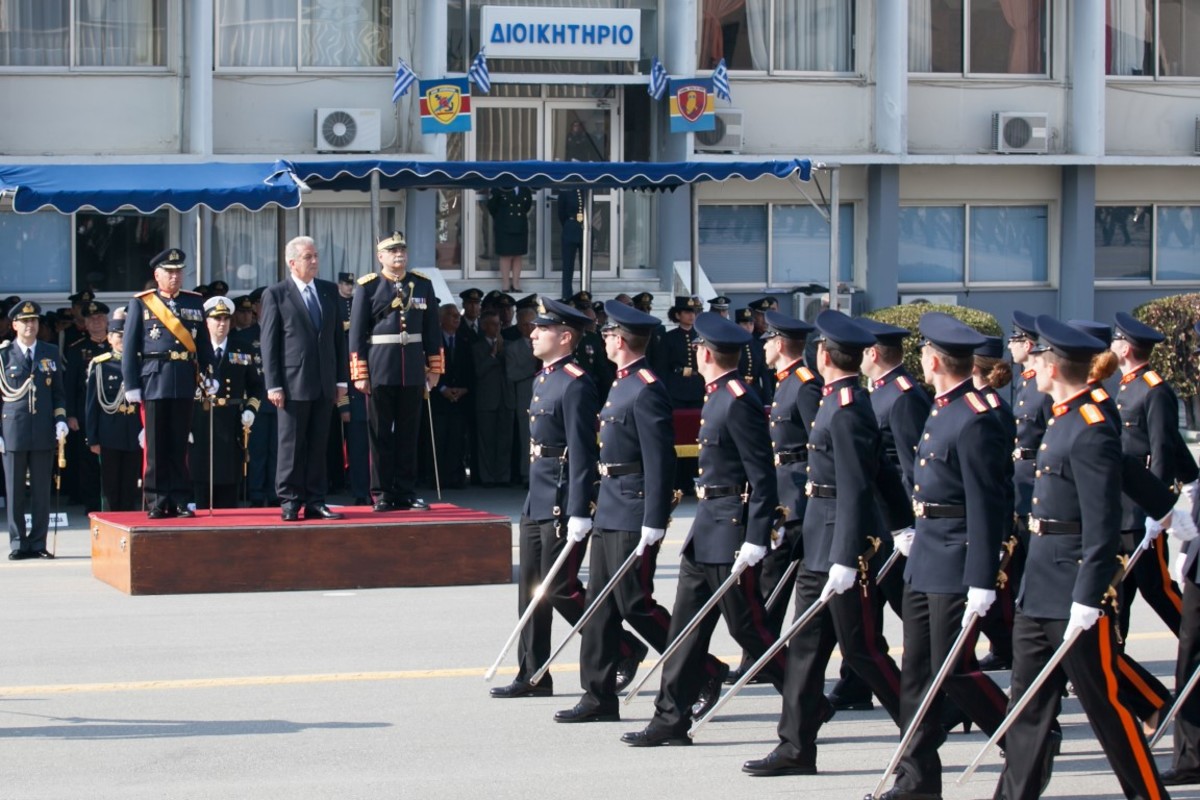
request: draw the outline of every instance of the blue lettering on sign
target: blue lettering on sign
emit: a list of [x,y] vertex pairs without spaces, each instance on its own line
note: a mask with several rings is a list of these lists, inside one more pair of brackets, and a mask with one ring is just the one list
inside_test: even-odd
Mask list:
[[490,43],[495,44],[533,43],[538,44],[580,44],[603,45],[610,42],[629,46],[634,41],[635,31],[631,25],[589,25],[576,23],[562,24],[541,23],[531,24],[519,23],[495,23],[490,34]]
[[565,41],[565,37],[566,31],[563,25],[559,24],[553,26],[552,33],[553,44],[563,44]]
[[587,25],[582,27],[582,44],[596,44],[596,29],[594,25]]
[[618,31],[618,40],[621,44],[628,45],[632,44],[634,37],[634,32],[632,26],[628,25],[622,25]]
[[506,42],[502,25],[499,23],[494,24],[490,39],[490,42],[494,44],[502,44]]

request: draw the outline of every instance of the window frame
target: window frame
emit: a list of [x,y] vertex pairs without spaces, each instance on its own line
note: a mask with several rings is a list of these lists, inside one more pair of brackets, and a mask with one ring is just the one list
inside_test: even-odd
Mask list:
[[[1160,59],[1156,57],[1152,60],[1154,64],[1154,75],[1129,75],[1108,73],[1109,66],[1106,62],[1104,74],[1106,83],[1128,81],[1138,83],[1146,83],[1191,84],[1200,83],[1200,74],[1190,76],[1182,75],[1172,75],[1164,76],[1160,74]],[[1161,0],[1153,0],[1154,4],[1153,15],[1153,37],[1150,42],[1153,52],[1157,53],[1160,47],[1161,9]],[[1106,23],[1106,37],[1111,28]]]
[[[864,79],[863,68],[860,60],[859,27],[862,15],[858,0],[840,0],[851,4],[850,60],[852,64],[849,71],[840,71],[787,70],[774,67],[775,58],[776,0],[770,0],[770,6],[767,38],[769,67],[764,70],[727,67],[730,77],[757,78],[802,79],[842,82],[860,81]],[[698,38],[703,24],[703,0],[698,3],[697,32]],[[700,68],[697,64],[696,77],[711,77],[715,70]],[[698,46],[696,56],[699,61],[700,50]]]
[[1159,266],[1159,208],[1189,208],[1200,211],[1200,202],[1193,205],[1183,202],[1164,202],[1107,201],[1096,203],[1094,208],[1149,207],[1153,226],[1150,238],[1150,275],[1148,279],[1132,279],[1124,280],[1095,278],[1095,287],[1108,289],[1157,287],[1180,288],[1193,288],[1200,285],[1200,273],[1195,280],[1181,279],[1162,279],[1158,278]]
[[61,66],[13,65],[0,65],[0,74],[41,74],[45,75],[66,74],[166,75],[175,74],[177,70],[173,63],[174,51],[173,44],[177,41],[178,23],[177,5],[169,0],[163,0],[163,22],[161,34],[162,65],[121,66],[83,65],[79,63],[79,39],[78,28],[79,20],[78,7],[84,0],[67,0],[68,10],[67,63]]
[[[1044,0],[1046,24],[1045,45],[1043,56],[1045,67],[1042,73],[1007,73],[979,72],[968,69],[971,65],[971,10],[975,0],[963,0],[962,41],[962,60],[964,69],[958,72],[908,71],[909,78],[927,82],[963,80],[988,81],[1054,82],[1054,66],[1055,5],[1054,0]],[[908,0],[896,0],[903,3]]]

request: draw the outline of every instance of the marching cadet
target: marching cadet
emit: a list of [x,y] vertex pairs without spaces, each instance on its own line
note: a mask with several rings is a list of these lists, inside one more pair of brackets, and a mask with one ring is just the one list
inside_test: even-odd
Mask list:
[[665,361],[666,371],[664,376],[674,409],[702,408],[704,398],[705,380],[699,373],[696,360],[697,350],[692,346],[697,334],[694,328],[697,313],[702,307],[698,299],[684,296],[677,296],[674,304],[668,312],[669,319],[678,325],[664,336]]
[[109,307],[104,303],[92,300],[81,305],[79,312],[86,335],[67,346],[64,352],[65,372],[65,391],[68,429],[67,455],[68,465],[73,465],[78,481],[76,495],[87,512],[100,510],[101,480],[99,461],[84,442],[84,415],[88,366],[94,358],[111,350],[107,335]]
[[[518,614],[523,615],[532,595],[569,540],[581,544],[592,528],[591,505],[597,465],[596,420],[598,411],[596,393],[590,377],[573,359],[579,338],[590,319],[567,304],[543,298],[531,337],[534,355],[545,365],[534,384],[534,396],[530,409],[530,455],[529,488],[520,523]],[[549,657],[552,611],[556,610],[573,626],[584,612],[584,588],[578,578],[584,547],[578,546],[560,569],[528,624],[522,629],[518,649],[519,673],[509,685],[489,690],[494,699],[553,695],[553,677],[548,673],[535,685],[528,680]],[[626,633],[621,649],[627,683],[648,648]],[[623,682],[618,674],[618,689]]]
[[592,308],[591,294],[586,291],[580,291],[565,301],[593,320],[593,324],[584,330],[575,353],[576,360],[591,376],[597,388],[599,404],[604,404],[615,373],[613,366],[605,354],[605,344],[596,330],[594,322],[595,314]]
[[397,231],[379,241],[376,249],[381,271],[358,278],[350,318],[350,376],[355,388],[367,396],[374,503],[374,512],[429,508],[427,503],[416,495],[419,431],[422,403],[427,389],[435,386],[444,371],[437,298],[431,281],[425,276],[408,269],[407,245],[403,234]]
[[[653,597],[653,580],[658,552],[670,518],[675,457],[671,405],[662,381],[649,369],[643,352],[659,320],[616,301],[607,301],[606,308],[610,322],[603,332],[607,356],[618,370],[608,400],[600,410],[600,487],[594,522],[589,569],[588,606],[634,550],[641,560],[622,578],[582,631],[581,682],[585,695],[575,707],[555,714],[557,723],[618,720],[616,676],[624,620],[660,653],[668,647],[671,616]],[[715,702],[728,667],[708,654],[703,667],[708,678],[694,714],[701,714]]]
[[[206,322],[213,348],[213,362],[206,376],[217,383],[217,389],[210,396],[197,391],[189,457],[198,508],[232,508],[237,506],[238,485],[243,472],[248,435],[259,407],[263,378],[253,359],[253,350],[242,339],[229,336],[233,303],[228,297],[214,296],[205,301]],[[210,451],[212,455],[211,468],[209,462]],[[210,477],[212,493],[209,497]]]
[[[781,717],[778,724],[779,745],[764,758],[745,762],[742,771],[758,776],[816,773],[817,733],[834,712],[823,692],[825,671],[836,642],[845,661],[867,684],[895,721],[900,715],[900,674],[874,617],[880,605],[871,597],[876,591],[867,563],[879,545],[870,541],[885,529],[876,496],[885,497],[887,530],[907,529],[913,521],[910,503],[898,473],[884,457],[881,438],[866,391],[860,386],[862,352],[876,341],[873,335],[842,313],[826,309],[815,320],[818,335],[817,366],[824,380],[819,408],[808,434],[805,494],[809,497],[801,527],[802,559],[797,573],[795,607],[798,616],[820,601],[829,601],[824,610],[789,642]],[[764,315],[768,333],[781,319],[770,309]]]
[[209,391],[214,387],[201,384],[201,378],[212,363],[212,351],[200,296],[180,289],[186,254],[176,247],[159,253],[150,261],[157,287],[134,295],[128,307],[124,337],[125,350],[122,361],[127,401],[142,404],[146,451],[146,466],[143,481],[149,519],[195,516],[188,507],[192,491],[187,459],[188,436],[192,426],[193,400],[197,385]]
[[1105,609],[1119,575],[1121,508],[1121,447],[1118,435],[1089,394],[1087,383],[1091,357],[1105,348],[1102,342],[1045,315],[1035,318],[1040,341],[1032,350],[1038,390],[1051,396],[1053,403],[1045,434],[1037,451],[1030,547],[1014,623],[1014,656],[1011,703],[1019,701],[1036,675],[1064,641],[1079,634],[1056,670],[1005,735],[1005,763],[995,795],[1012,800],[1030,800],[1039,796],[1049,778],[1054,749],[1049,732],[1060,705],[1060,691],[1068,678],[1127,798],[1164,798],[1168,796],[1139,725],[1115,696],[1117,639],[1115,622]]
[[774,395],[775,385],[772,374],[767,365],[764,353],[764,343],[762,337],[758,335],[752,335],[751,340],[743,347],[739,357],[739,363],[738,368],[744,382],[753,387],[765,403],[770,403]]
[[138,484],[141,477],[143,453],[140,437],[142,426],[139,404],[129,402],[125,396],[122,368],[124,317],[115,315],[108,323],[108,343],[112,349],[95,357],[87,367],[84,412],[86,443],[91,453],[98,456],[103,500],[108,511],[132,511],[141,509],[142,499]]
[[[767,553],[779,501],[771,464],[771,445],[761,399],[738,378],[737,357],[749,335],[734,323],[707,311],[696,318],[696,366],[704,382],[705,397],[699,434],[699,466],[696,490],[699,504],[693,525],[684,543],[669,638],[673,642],[732,573],[741,572],[737,583],[720,597],[718,606],[734,639],[757,660],[777,639],[767,627],[755,567]],[[664,667],[653,718],[643,730],[624,734],[621,741],[632,746],[691,745],[688,733],[694,705],[707,679],[701,667],[719,616],[709,613]],[[775,687],[782,687],[787,654],[781,650],[763,669]]]
[[[9,559],[54,558],[46,546],[49,525],[52,475],[56,441],[61,448],[68,433],[64,403],[63,369],[57,345],[38,340],[40,306],[34,301],[21,301],[9,310],[17,335],[16,340],[0,342],[0,451],[3,455],[10,546]],[[30,526],[26,525],[25,483],[28,472],[30,491]]]
[[[903,615],[904,646],[901,693],[901,728],[908,730],[935,674],[946,661],[955,639],[974,613],[982,618],[995,601],[1001,542],[1007,534],[1005,471],[1001,461],[1008,450],[1002,424],[972,384],[973,351],[985,342],[983,336],[947,314],[931,312],[921,317],[919,329],[924,339],[920,355],[925,378],[937,393],[919,445],[914,472],[913,510],[917,520],[915,534],[897,536],[896,544],[907,555]],[[944,740],[940,699],[934,700],[902,757],[894,787],[882,796],[888,800],[914,800],[941,795],[941,765],[938,749]],[[974,631],[962,658],[943,683],[944,694],[990,735],[1003,720],[1006,698],[998,686],[979,670],[973,656]]]

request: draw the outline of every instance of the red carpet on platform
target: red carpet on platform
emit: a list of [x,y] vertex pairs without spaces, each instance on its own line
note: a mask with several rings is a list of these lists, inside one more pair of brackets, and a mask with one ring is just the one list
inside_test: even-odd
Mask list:
[[210,514],[209,509],[197,509],[195,517],[149,520],[145,512],[97,512],[90,515],[94,519],[122,527],[169,529],[255,528],[278,525],[298,529],[314,526],[329,526],[397,524],[438,524],[451,522],[509,520],[491,513],[457,506],[447,503],[433,503],[428,510],[419,511],[413,510],[377,514],[368,506],[329,506],[345,516],[343,520],[304,520],[283,524],[279,508],[214,509]]

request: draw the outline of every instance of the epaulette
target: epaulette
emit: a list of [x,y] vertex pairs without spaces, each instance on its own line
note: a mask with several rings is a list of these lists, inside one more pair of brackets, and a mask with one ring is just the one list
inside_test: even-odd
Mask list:
[[912,382],[907,376],[902,375],[897,377],[895,382],[902,392],[906,392],[911,390],[914,384]]
[[990,394],[986,396],[987,403],[994,409],[1000,407],[1000,400],[998,396]]
[[563,370],[574,378],[579,378],[585,374],[585,370],[576,363],[571,362],[564,365]]
[[1031,368],[1022,372],[1021,377],[1026,380],[1029,380],[1034,378],[1036,374],[1036,370]]
[[637,376],[647,385],[655,383],[658,379],[651,370],[643,368],[638,371]]
[[1092,390],[1090,395],[1095,402],[1100,403],[1104,402],[1109,399],[1109,396],[1105,389],[1099,387]]
[[808,383],[815,379],[815,374],[807,367],[802,366],[797,369],[795,373],[802,383]]
[[844,407],[852,404],[854,399],[853,388],[847,386],[839,390],[838,397],[839,406]]
[[1157,372],[1153,370],[1148,370],[1142,375],[1143,379],[1149,386],[1154,387],[1162,383],[1163,379],[1159,376]]
[[182,290],[182,288],[179,292],[180,295],[186,295],[198,297],[203,296],[198,293],[190,290]]
[[93,358],[92,361],[94,363],[102,363],[111,359],[113,354],[110,352],[106,352]]
[[1080,407],[1080,412],[1088,425],[1093,425],[1098,423],[1104,421],[1104,416],[1102,412],[1096,405],[1090,404],[1086,404]]
[[729,381],[726,385],[726,387],[733,396],[739,398],[746,394],[746,388],[740,380],[735,379]]
[[415,270],[407,270],[407,274],[414,275],[425,280],[430,280],[427,276],[420,272]]
[[988,411],[989,407],[986,402],[982,399],[978,393],[974,392],[968,392],[963,397],[977,415]]
[[135,298],[140,298],[155,293],[157,289],[148,289],[141,292],[133,294]]
[[377,279],[379,274],[373,272],[363,276],[357,279],[357,283],[360,285],[365,285]]

